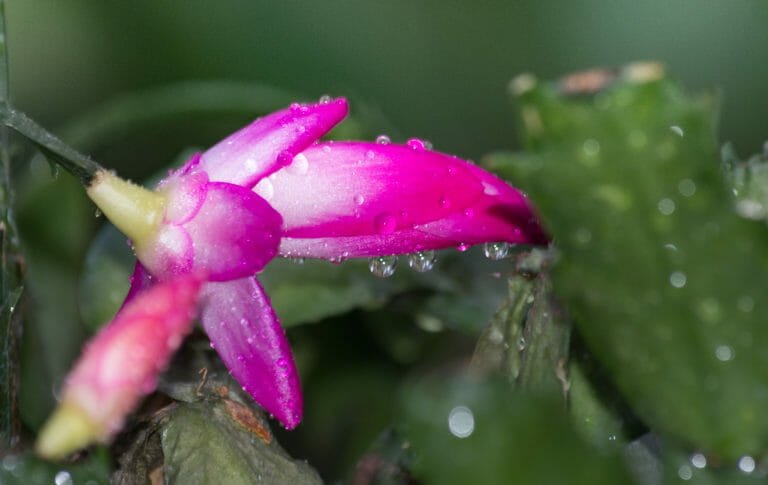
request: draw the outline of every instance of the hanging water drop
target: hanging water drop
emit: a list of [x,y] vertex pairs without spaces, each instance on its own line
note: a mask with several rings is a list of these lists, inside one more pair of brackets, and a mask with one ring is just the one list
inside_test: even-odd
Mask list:
[[369,259],[369,269],[372,274],[378,277],[386,278],[387,277],[391,277],[395,273],[398,262],[398,258],[395,256],[383,256]]
[[506,242],[493,242],[489,243],[485,243],[483,248],[485,257],[492,260],[501,260],[507,257],[509,253],[510,244]]
[[462,242],[457,245],[457,250],[460,252],[464,252],[468,250],[470,246],[469,244],[465,243]]
[[290,257],[288,258],[287,258],[289,262],[294,263],[292,264],[303,265],[305,262],[305,258],[301,257]]
[[421,140],[417,138],[414,138],[407,140],[406,144],[407,146],[415,151],[424,151],[426,148],[424,141]]
[[391,143],[391,140],[389,136],[385,135],[380,135],[375,139],[376,143],[385,145]]
[[328,104],[330,103],[332,99],[330,95],[322,95],[319,99],[319,104]]
[[408,260],[409,267],[416,272],[425,272],[430,271],[434,267],[436,260],[436,255],[435,251],[428,250],[409,255]]

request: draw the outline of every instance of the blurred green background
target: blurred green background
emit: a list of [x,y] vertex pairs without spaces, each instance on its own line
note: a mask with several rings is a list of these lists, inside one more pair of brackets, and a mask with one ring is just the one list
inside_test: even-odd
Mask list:
[[378,1],[344,0],[310,1],[221,0],[216,3],[197,0],[137,0],[129,2],[101,2],[90,0],[8,0],[7,10],[13,94],[17,105],[51,126],[125,92],[182,79],[225,79],[263,81],[311,98],[326,94],[358,96],[378,107],[404,135],[428,138],[440,149],[474,158],[494,148],[514,147],[513,126],[505,93],[509,78],[527,70],[545,79],[588,67],[618,65],[631,60],[656,59],[666,63],[670,72],[690,88],[720,90],[723,102],[721,135],[745,152],[754,152],[765,137],[763,107],[768,105],[768,4],[761,0],[601,0],[562,1],[558,0],[400,0]]

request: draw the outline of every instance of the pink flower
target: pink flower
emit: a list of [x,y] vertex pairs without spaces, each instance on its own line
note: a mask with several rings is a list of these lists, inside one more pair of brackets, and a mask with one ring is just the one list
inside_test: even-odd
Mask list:
[[153,286],[123,307],[113,320],[100,331],[87,345],[82,355],[65,381],[60,404],[40,434],[37,445],[38,454],[51,458],[59,458],[94,441],[107,442],[121,427],[125,416],[134,409],[142,396],[154,390],[157,377],[192,326],[198,295],[202,280],[192,273]]
[[337,259],[390,255],[491,242],[542,244],[548,242],[527,199],[511,186],[467,161],[427,149],[422,141],[410,140],[407,145],[358,142],[317,142],[348,113],[346,99],[307,105],[295,105],[260,119],[192,158],[152,193],[102,172],[87,191],[108,218],[132,239],[139,260],[128,301],[152,283],[149,274],[161,280],[191,271],[204,271],[210,278],[201,291],[201,322],[217,352],[231,372],[258,403],[290,429],[301,421],[302,401],[298,376],[285,334],[255,274],[276,255]]

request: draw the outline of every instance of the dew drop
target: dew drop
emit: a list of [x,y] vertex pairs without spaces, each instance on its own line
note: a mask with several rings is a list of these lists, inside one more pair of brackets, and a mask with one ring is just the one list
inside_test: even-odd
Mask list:
[[70,472],[66,471],[67,470],[63,470],[56,473],[54,480],[55,485],[73,485],[74,482]]
[[305,258],[301,257],[291,257],[286,259],[291,262],[291,263],[299,265],[303,265],[305,262]]
[[734,356],[733,350],[730,346],[726,345],[718,345],[715,350],[715,355],[718,360],[725,362],[732,360]]
[[309,166],[309,162],[305,155],[300,153],[294,157],[291,164],[286,168],[291,172],[299,175],[303,175],[307,173]]
[[669,280],[671,285],[676,288],[681,288],[685,286],[687,282],[687,277],[684,272],[676,271],[670,275]]
[[474,432],[475,424],[474,416],[472,410],[465,406],[456,406],[449,412],[448,419],[448,426],[451,434],[459,438],[467,438]]
[[375,217],[374,221],[374,225],[376,230],[379,234],[389,234],[395,231],[397,225],[397,221],[395,217],[391,214],[387,213],[382,213]]
[[412,138],[408,140],[407,140],[406,144],[407,146],[415,151],[424,151],[426,148],[425,143],[424,141],[417,138]]
[[491,242],[484,244],[483,249],[485,257],[492,260],[501,260],[507,257],[509,253],[510,244],[506,242]]
[[671,215],[675,210],[675,203],[672,199],[668,198],[664,198],[658,202],[657,206],[659,211],[664,215]]
[[470,246],[469,244],[465,243],[459,243],[457,246],[457,250],[460,252],[464,252],[468,250]]
[[747,474],[751,474],[755,470],[756,466],[755,460],[751,456],[745,455],[740,458],[738,462],[738,466],[741,471]]
[[319,99],[319,104],[325,105],[330,103],[332,99],[330,95],[322,95]]
[[274,186],[271,181],[267,178],[263,178],[258,184],[258,193],[264,200],[269,201],[273,198],[274,194]]
[[670,131],[676,135],[680,137],[684,137],[684,131],[681,127],[677,125],[672,125],[674,126],[670,126]]
[[690,197],[694,195],[697,189],[696,185],[694,181],[686,178],[680,181],[678,185],[678,190],[680,194],[686,197]]
[[375,140],[377,144],[381,144],[385,145],[391,143],[391,140],[389,136],[385,135],[379,135]]
[[408,256],[408,263],[410,268],[417,272],[425,272],[430,271],[434,267],[436,260],[436,252],[429,250],[415,253]]
[[295,102],[290,104],[290,111],[296,113],[301,111],[301,105],[298,103]]
[[100,218],[102,215],[102,211],[98,208],[96,208],[95,211],[95,216],[96,218]]
[[354,200],[355,204],[359,206],[362,205],[365,201],[365,197],[361,194],[359,194],[354,196]]
[[276,159],[279,165],[283,167],[290,165],[294,157],[294,153],[286,150],[282,151],[278,154]]
[[369,270],[375,276],[384,278],[394,276],[398,262],[398,258],[395,256],[383,256],[381,257],[369,258]]
[[371,159],[375,158],[375,152],[372,150],[367,150],[366,153],[366,158]]
[[690,460],[692,465],[696,468],[701,469],[706,468],[707,460],[705,456],[701,453],[696,453],[691,456]]

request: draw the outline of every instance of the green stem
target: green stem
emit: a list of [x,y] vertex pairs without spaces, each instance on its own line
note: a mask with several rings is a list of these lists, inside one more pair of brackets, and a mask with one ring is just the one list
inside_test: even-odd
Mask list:
[[78,152],[55,136],[22,112],[11,109],[7,106],[3,111],[3,121],[6,126],[11,128],[32,142],[50,159],[79,179],[85,186],[89,186],[94,174],[104,168],[88,157]]
[[[22,258],[11,208],[13,198],[10,177],[10,159],[7,130],[0,126],[0,295],[0,449],[11,449],[17,444],[19,435],[19,423],[17,417],[18,361],[17,353],[20,330],[20,322],[16,309],[22,290]],[[0,0],[0,109],[4,112],[9,109],[8,62],[6,44],[4,0]]]

